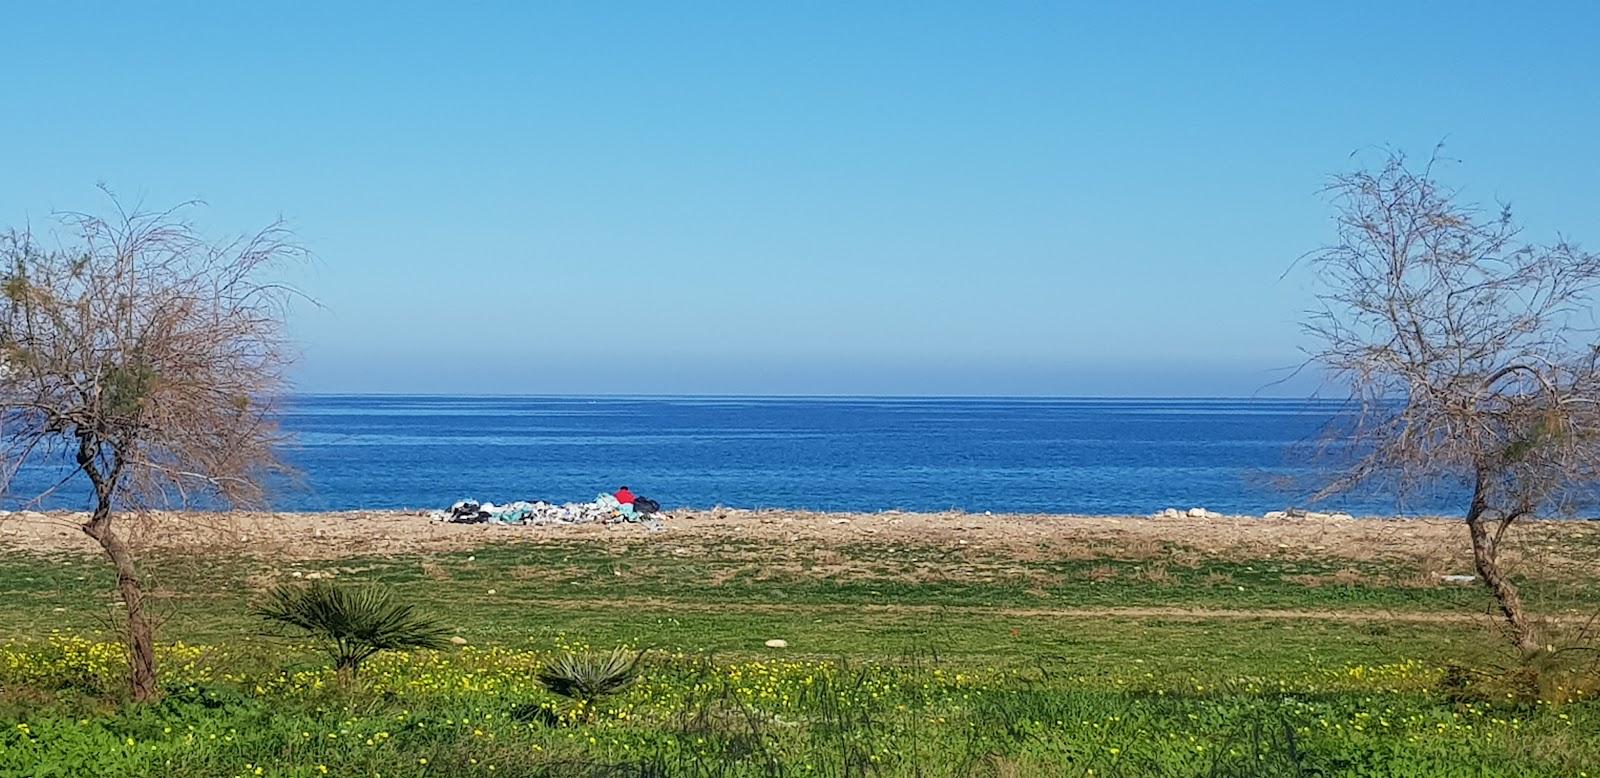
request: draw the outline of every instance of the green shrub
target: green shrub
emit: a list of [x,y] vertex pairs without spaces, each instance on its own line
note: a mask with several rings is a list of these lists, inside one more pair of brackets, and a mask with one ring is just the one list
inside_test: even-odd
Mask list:
[[632,655],[621,647],[605,655],[567,653],[553,659],[540,669],[536,677],[543,686],[553,693],[570,699],[577,703],[578,710],[583,716],[592,718],[596,703],[603,698],[624,690],[636,680],[639,663],[643,656],[642,651]]
[[254,608],[256,614],[269,621],[299,630],[318,644],[330,656],[342,682],[348,682],[356,677],[363,662],[384,650],[437,649],[449,646],[449,630],[433,618],[417,613],[413,605],[396,601],[391,590],[373,585],[346,586],[320,581],[307,585],[282,585],[271,591],[264,603]]

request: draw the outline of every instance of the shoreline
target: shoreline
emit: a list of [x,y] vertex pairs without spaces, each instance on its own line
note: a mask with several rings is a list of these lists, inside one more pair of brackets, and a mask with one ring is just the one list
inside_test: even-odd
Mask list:
[[[1333,517],[1329,515],[1266,518],[1225,516],[1218,518],[890,512],[846,513],[721,508],[707,511],[678,510],[662,513],[659,528],[623,523],[543,525],[454,524],[430,520],[424,511],[271,512],[158,512],[119,523],[139,553],[207,554],[255,558],[267,563],[462,552],[493,545],[582,543],[601,544],[622,555],[643,543],[683,548],[685,555],[732,541],[773,547],[788,555],[823,557],[845,544],[867,544],[909,549],[934,547],[953,553],[994,553],[1021,560],[1072,559],[1106,555],[1135,559],[1176,558],[1251,559],[1312,557],[1352,561],[1428,559],[1446,573],[1470,572],[1466,528],[1461,518]],[[85,514],[21,512],[0,515],[0,549],[41,555],[99,555],[100,549],[77,527]],[[1584,563],[1576,552],[1586,545],[1600,546],[1600,522],[1545,519],[1521,522],[1513,532],[1516,547],[1537,550],[1541,564],[1562,567]]]
[[[659,517],[669,520],[692,520],[713,517],[807,516],[824,517],[928,517],[1008,520],[1012,519],[1161,521],[1183,519],[1276,521],[1280,520],[1343,521],[1462,521],[1462,517],[1447,514],[1353,513],[1342,511],[1316,511],[1293,508],[1261,512],[1232,513],[1199,508],[1186,509],[1166,508],[1148,514],[1008,511],[972,511],[956,508],[931,510],[888,508],[870,510],[816,509],[802,507],[713,505],[706,507],[677,507],[660,510]],[[165,516],[216,517],[235,516],[298,518],[316,517],[415,518],[426,520],[445,509],[436,507],[335,508],[302,510],[296,509],[150,509],[121,511],[123,515],[145,514]],[[89,511],[52,508],[0,509],[0,526],[11,519],[87,520]],[[1536,517],[1520,520],[1530,522],[1600,522],[1600,516],[1584,517]]]

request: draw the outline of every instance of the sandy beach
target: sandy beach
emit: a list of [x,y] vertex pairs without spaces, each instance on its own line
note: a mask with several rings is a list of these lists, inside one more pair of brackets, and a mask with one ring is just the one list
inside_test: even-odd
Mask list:
[[[661,544],[692,555],[697,548],[743,539],[767,548],[774,565],[786,557],[824,554],[843,545],[945,547],[1017,560],[1114,558],[1135,559],[1341,559],[1356,562],[1389,561],[1417,564],[1440,573],[1471,573],[1465,526],[1451,519],[1295,518],[1170,518],[948,513],[821,513],[781,510],[714,509],[665,513],[658,529],[627,523],[526,526],[455,524],[430,520],[426,513],[404,511],[169,513],[130,515],[121,521],[136,549],[147,552],[254,557],[282,562],[457,551],[502,544],[531,544],[589,541],[626,548],[642,544]],[[1577,574],[1593,563],[1589,552],[1600,543],[1600,522],[1528,521],[1513,533],[1517,557],[1539,561],[1527,571],[1532,576]],[[81,514],[23,512],[0,517],[0,548],[43,554],[99,554],[98,548],[78,529]]]

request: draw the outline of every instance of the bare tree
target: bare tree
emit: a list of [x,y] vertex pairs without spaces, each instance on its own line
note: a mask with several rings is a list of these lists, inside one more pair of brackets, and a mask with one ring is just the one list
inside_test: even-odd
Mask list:
[[112,197],[115,215],[61,214],[64,243],[46,249],[27,230],[0,235],[0,439],[4,445],[3,490],[9,495],[21,467],[60,468],[63,479],[33,501],[88,483],[90,514],[80,528],[102,548],[116,569],[118,594],[126,608],[125,632],[133,698],[146,701],[158,695],[153,629],[135,559],[118,518],[137,522],[148,508],[260,502],[265,477],[280,469],[272,404],[284,389],[283,313],[294,292],[263,277],[275,265],[303,255],[280,222],[250,237],[220,242],[207,241],[181,216],[192,204],[161,212],[127,211]]
[[1332,442],[1344,455],[1341,475],[1321,489],[1319,498],[1372,486],[1408,491],[1458,485],[1470,495],[1464,518],[1477,572],[1493,596],[1513,642],[1525,655],[1539,651],[1540,639],[1500,554],[1508,529],[1525,517],[1570,511],[1583,505],[1600,477],[1600,365],[1591,295],[1600,285],[1600,257],[1560,237],[1549,245],[1524,241],[1508,205],[1486,212],[1460,201],[1459,193],[1435,180],[1437,153],[1420,169],[1409,165],[1403,154],[1391,153],[1381,167],[1336,175],[1326,190],[1335,208],[1338,241],[1308,255],[1319,276],[1319,306],[1304,326],[1316,343],[1310,363],[1328,371],[1332,382],[1350,390],[1354,406],[1349,423],[1338,427]]

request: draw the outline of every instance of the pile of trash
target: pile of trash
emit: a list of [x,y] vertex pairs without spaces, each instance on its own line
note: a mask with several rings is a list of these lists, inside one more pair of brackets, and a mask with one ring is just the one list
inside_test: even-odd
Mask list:
[[429,518],[440,522],[471,524],[533,525],[604,523],[643,523],[655,525],[660,507],[649,500],[643,507],[633,503],[620,503],[612,494],[599,494],[593,501],[584,503],[567,503],[558,505],[541,501],[534,502],[520,501],[499,505],[469,499],[456,502],[448,511],[433,511]]

